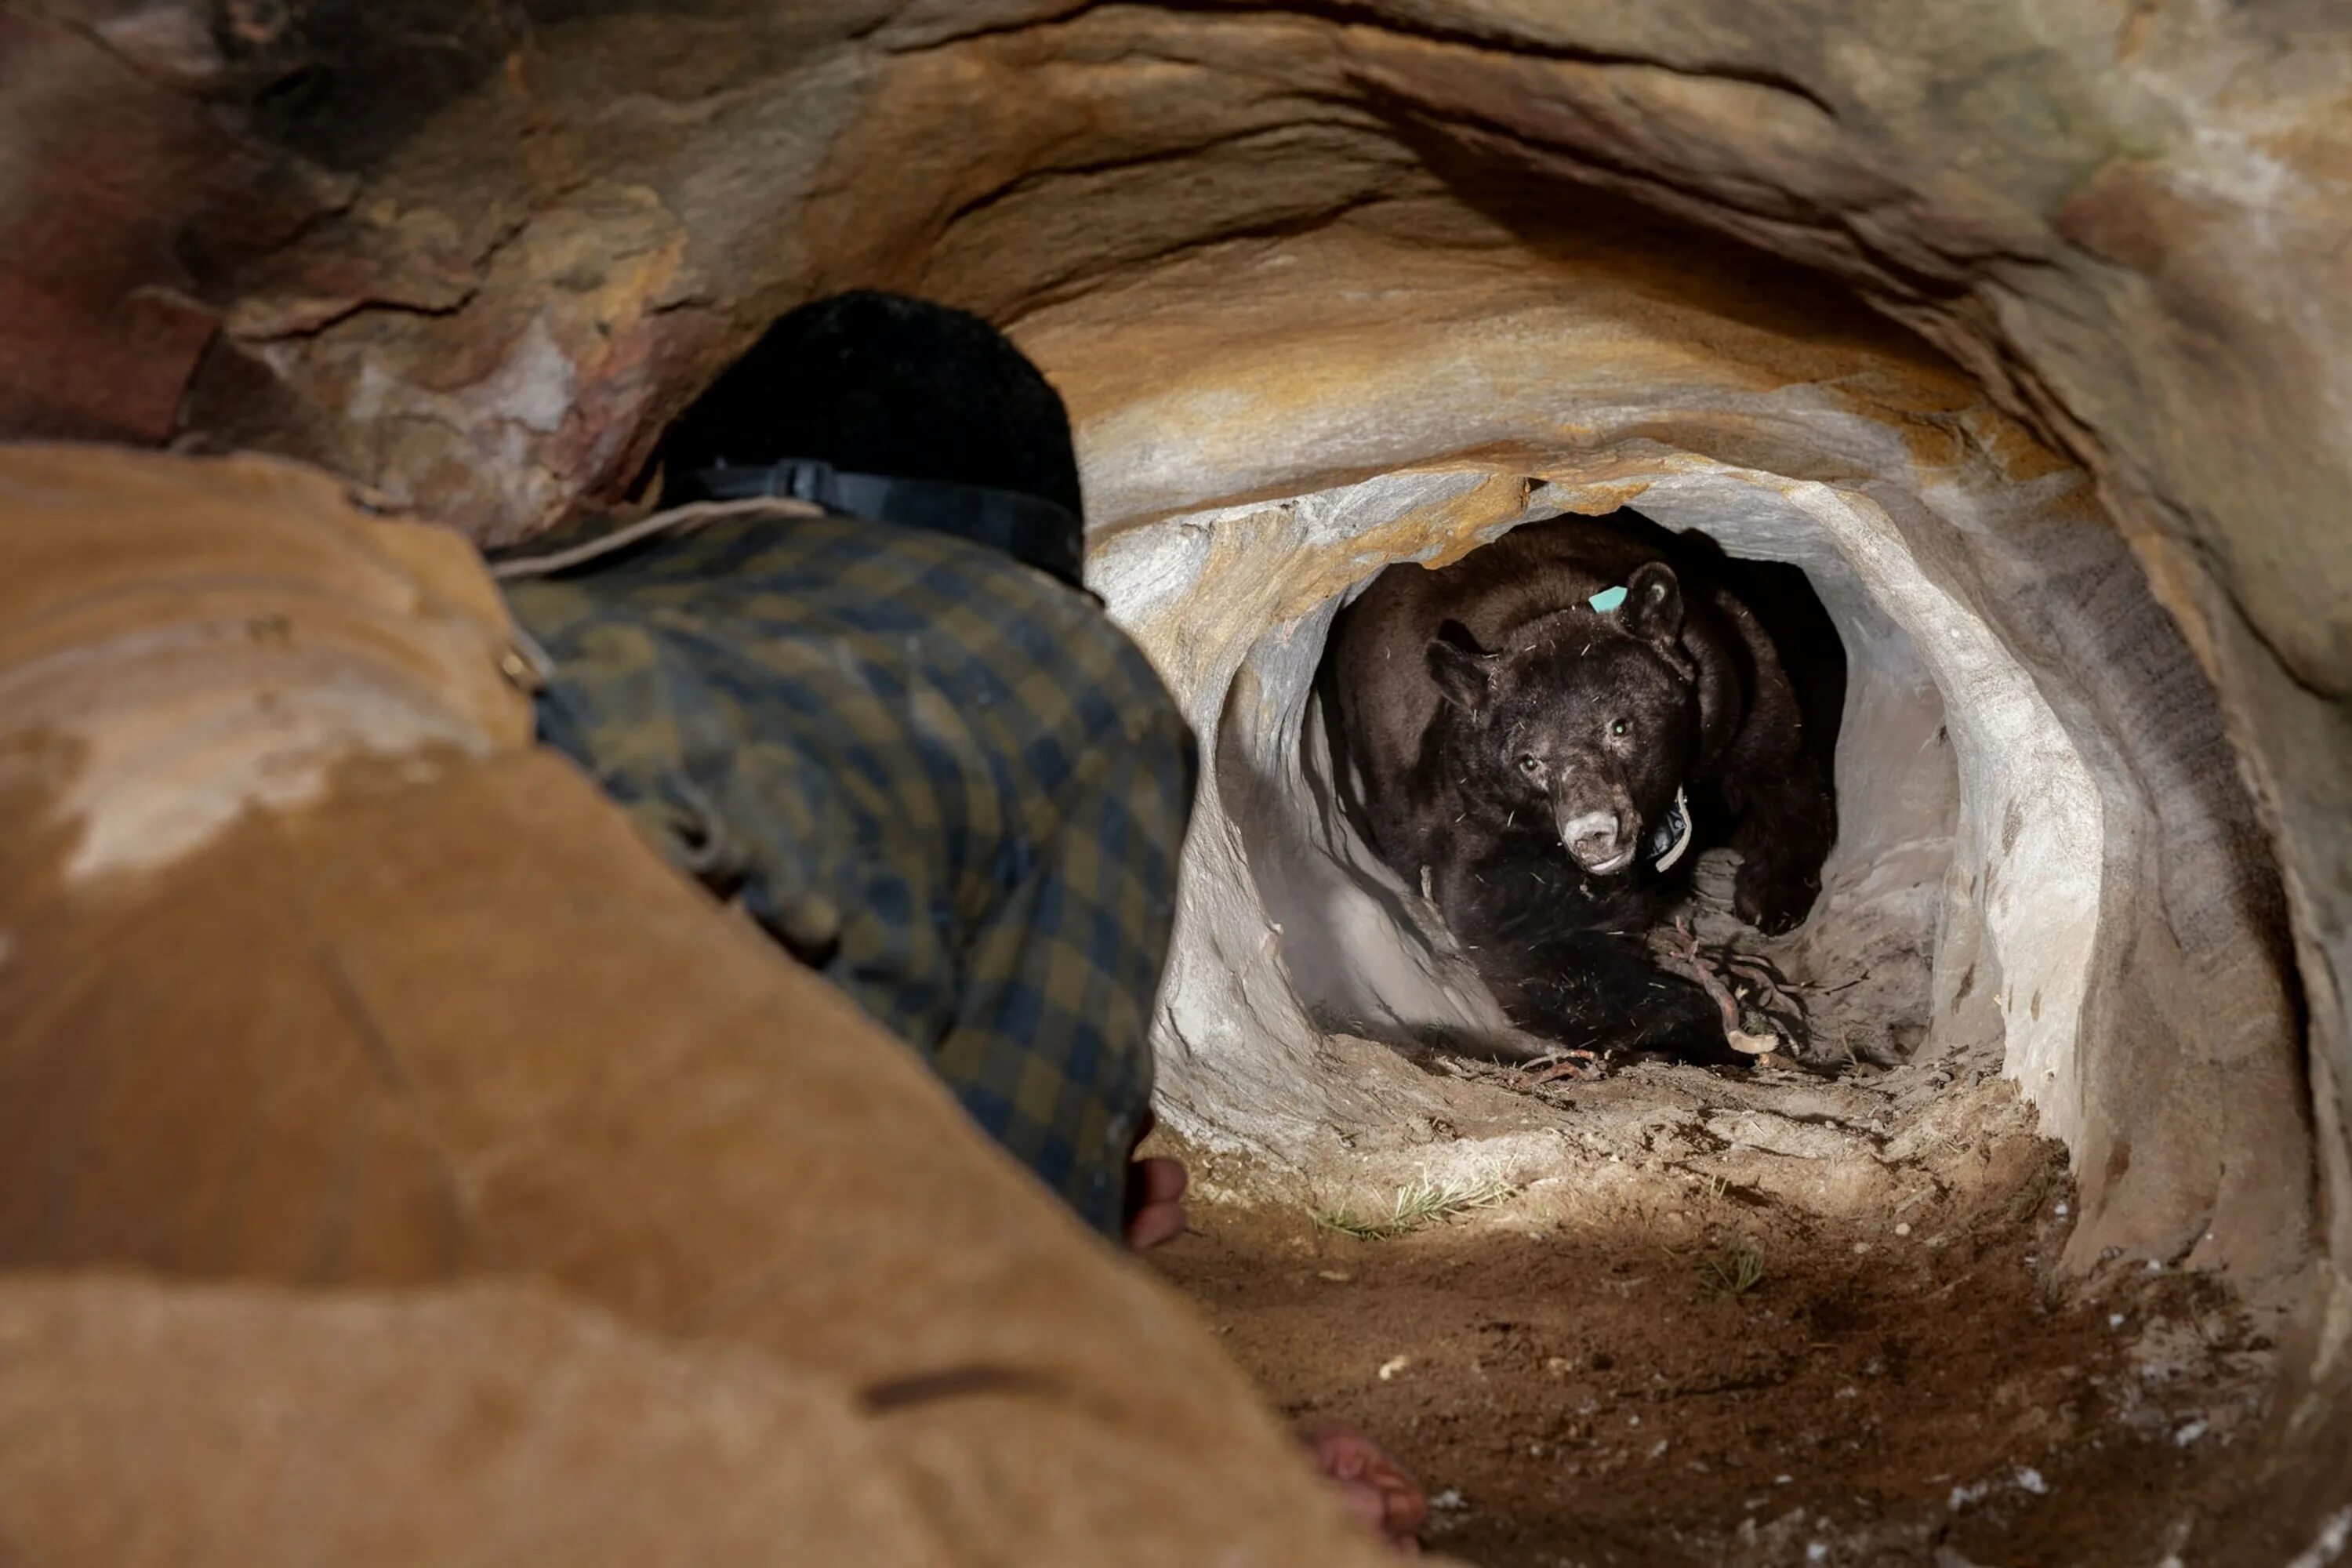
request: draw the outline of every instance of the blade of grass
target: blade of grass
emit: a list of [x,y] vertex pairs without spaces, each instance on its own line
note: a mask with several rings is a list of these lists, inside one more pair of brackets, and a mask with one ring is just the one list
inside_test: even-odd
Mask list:
[[1473,1184],[1433,1183],[1425,1178],[1399,1189],[1388,1214],[1362,1217],[1342,1208],[1313,1215],[1318,1225],[1362,1240],[1381,1239],[1407,1234],[1431,1224],[1504,1201],[1519,1192],[1516,1185],[1492,1177]]
[[1765,1260],[1760,1251],[1753,1248],[1732,1248],[1701,1265],[1698,1270],[1698,1280],[1703,1292],[1713,1299],[1728,1300],[1744,1296],[1763,1280],[1765,1270]]

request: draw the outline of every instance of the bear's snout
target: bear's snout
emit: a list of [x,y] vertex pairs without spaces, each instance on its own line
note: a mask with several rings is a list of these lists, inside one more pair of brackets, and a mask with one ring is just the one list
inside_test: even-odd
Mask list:
[[1621,871],[1630,865],[1635,852],[1637,835],[1625,831],[1617,811],[1587,811],[1560,822],[1560,837],[1565,847],[1585,870],[1604,875]]

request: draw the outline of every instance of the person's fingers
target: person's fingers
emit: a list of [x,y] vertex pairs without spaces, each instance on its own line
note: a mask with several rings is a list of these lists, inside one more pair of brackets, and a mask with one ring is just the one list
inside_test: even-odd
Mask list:
[[1333,1479],[1351,1479],[1360,1474],[1368,1447],[1350,1428],[1336,1426],[1319,1427],[1307,1435],[1307,1441],[1319,1471]]
[[1189,1226],[1186,1213],[1181,1203],[1148,1204],[1128,1220],[1125,1237],[1130,1249],[1140,1252],[1163,1244],[1183,1234]]
[[1167,1157],[1151,1157],[1137,1162],[1137,1177],[1139,1182],[1144,1204],[1171,1204],[1181,1200],[1189,1188],[1189,1173],[1180,1161]]
[[1188,1219],[1181,1202],[1189,1185],[1189,1176],[1180,1161],[1164,1157],[1152,1157],[1133,1162],[1129,1168],[1127,1202],[1129,1210],[1124,1233],[1130,1250],[1142,1251],[1174,1239],[1188,1228]]
[[1332,1478],[1345,1506],[1368,1528],[1384,1535],[1389,1533],[1384,1500],[1377,1489],[1359,1479]]
[[1367,1437],[1349,1427],[1334,1425],[1316,1430],[1307,1439],[1319,1471],[1338,1484],[1349,1509],[1409,1555],[1418,1548],[1413,1537],[1427,1519],[1427,1501],[1420,1487]]
[[1383,1455],[1376,1452],[1375,1461],[1367,1469],[1367,1478],[1381,1489],[1386,1504],[1388,1526],[1394,1531],[1415,1532],[1426,1522],[1428,1509],[1426,1498],[1421,1487]]
[[1427,1521],[1427,1501],[1419,1487],[1407,1478],[1392,1470],[1373,1479],[1384,1503],[1384,1528],[1393,1535],[1407,1537],[1415,1535]]
[[1376,1467],[1393,1469],[1381,1450],[1360,1432],[1348,1426],[1334,1423],[1317,1427],[1307,1439],[1322,1472],[1338,1479],[1363,1477]]

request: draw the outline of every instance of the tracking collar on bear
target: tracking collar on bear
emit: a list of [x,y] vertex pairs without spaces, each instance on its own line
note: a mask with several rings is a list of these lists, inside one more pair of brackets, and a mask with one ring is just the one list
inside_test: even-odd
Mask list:
[[1678,785],[1674,802],[1652,836],[1648,847],[1654,869],[1663,872],[1673,868],[1687,850],[1695,832],[1685,789]]
[[1082,588],[1081,525],[1066,510],[1040,497],[988,487],[842,471],[821,460],[800,459],[757,467],[723,466],[696,473],[693,483],[712,501],[785,497],[811,502],[833,511],[956,536],[1000,550],[1076,587]]

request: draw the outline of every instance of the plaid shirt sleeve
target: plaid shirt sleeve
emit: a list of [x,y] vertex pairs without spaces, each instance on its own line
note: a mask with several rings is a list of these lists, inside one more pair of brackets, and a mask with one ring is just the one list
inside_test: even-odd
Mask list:
[[1152,1087],[1149,1026],[1172,927],[1177,867],[1198,764],[1190,729],[1140,651],[1066,589],[979,545],[845,521],[816,520],[777,530],[719,530],[678,539],[592,572],[514,584],[509,604],[556,667],[539,701],[541,738],[582,763],[681,867],[742,901],[785,944],[928,1058],[975,1121],[1102,1232],[1119,1231],[1127,1157]]
[[1192,736],[1163,696],[1144,722],[1095,748],[1070,778],[1059,812],[1059,830],[1039,849],[1034,866],[978,924],[964,955],[965,973],[956,1023],[934,1052],[935,1065],[981,1125],[1067,1200],[1091,1226],[1115,1237],[1121,1229],[1127,1163],[1150,1099],[1153,1074],[1148,1033],[1174,920],[1178,851],[1184,836],[1197,765]]

